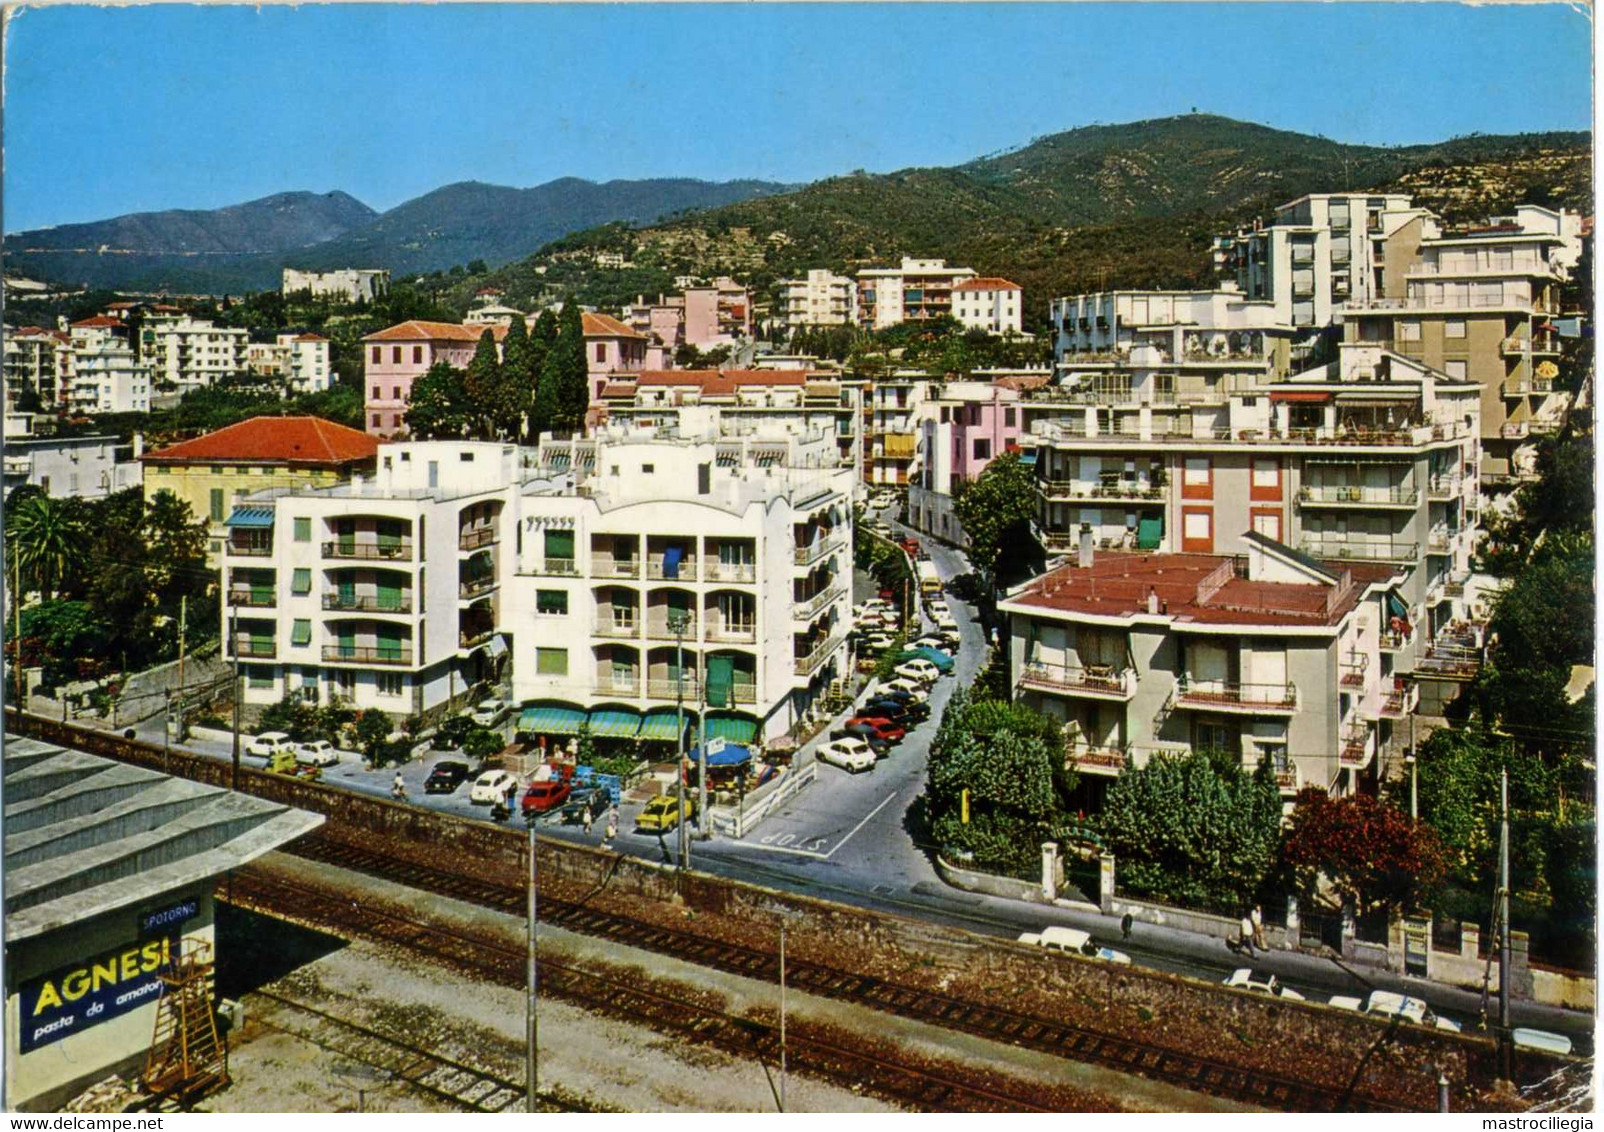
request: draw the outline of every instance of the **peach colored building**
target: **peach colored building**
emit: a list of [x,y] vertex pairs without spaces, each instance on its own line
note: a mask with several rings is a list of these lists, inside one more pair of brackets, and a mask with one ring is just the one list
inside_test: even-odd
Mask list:
[[599,405],[609,376],[615,373],[636,373],[646,368],[648,360],[648,338],[612,316],[587,312],[581,314],[592,407]]
[[438,361],[444,361],[460,369],[466,368],[484,331],[489,328],[499,346],[508,330],[505,326],[478,327],[420,320],[410,320],[363,338],[365,371],[364,382],[366,431],[383,438],[405,430],[404,418],[413,382]]

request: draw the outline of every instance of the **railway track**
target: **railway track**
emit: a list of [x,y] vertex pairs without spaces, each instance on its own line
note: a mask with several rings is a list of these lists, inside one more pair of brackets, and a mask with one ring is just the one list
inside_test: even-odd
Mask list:
[[[235,904],[404,947],[505,986],[523,987],[526,956],[521,948],[414,920],[248,868],[234,873],[231,896]],[[662,989],[545,959],[540,963],[540,985],[543,993],[758,1061],[767,1069],[779,1063],[780,1043],[777,1024],[758,1018],[735,1015]],[[953,1079],[952,1072],[855,1048],[793,1024],[785,1042],[788,1067],[922,1111],[979,1112],[1052,1112],[1060,1109],[1006,1088]],[[358,1045],[358,1053],[330,1043],[328,1048],[387,1070],[440,1098],[484,1111],[504,1111],[522,1096],[522,1084],[501,1080],[296,1002],[287,1006]],[[321,1045],[331,1042],[327,1037],[310,1036]]]
[[[977,1004],[924,989],[907,987],[867,975],[791,958],[787,962],[787,985],[821,996],[867,1006],[906,1018],[1033,1050],[1142,1076],[1225,1099],[1287,1111],[1409,1111],[1368,1096],[1351,1096],[1340,1087],[1318,1085],[1235,1066],[1194,1053],[1176,1051],[1023,1013]],[[544,895],[540,903],[542,922],[715,969],[770,982],[778,983],[778,954],[666,927]],[[501,886],[407,862],[312,834],[288,848],[293,854],[523,917],[527,895],[522,887]]]

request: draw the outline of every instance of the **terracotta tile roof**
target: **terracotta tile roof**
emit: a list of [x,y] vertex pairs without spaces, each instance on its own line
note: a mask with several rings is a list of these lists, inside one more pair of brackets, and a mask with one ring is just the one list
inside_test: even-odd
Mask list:
[[294,341],[329,341],[326,337],[314,333],[308,332],[295,337]]
[[610,381],[604,385],[600,395],[603,398],[619,398],[634,397],[636,390],[636,386],[633,382],[625,381]]
[[142,456],[143,462],[161,464],[219,463],[283,464],[314,468],[343,468],[375,458],[379,441],[369,434],[314,416],[280,417],[265,416],[253,418]]
[[607,315],[583,312],[581,318],[583,335],[587,337],[622,337],[638,339],[644,339],[645,335],[641,334],[617,319]]
[[1149,592],[1156,594],[1163,616],[1175,622],[1227,625],[1327,628],[1337,625],[1362,599],[1366,587],[1393,577],[1396,571],[1385,565],[1322,562],[1335,576],[1351,578],[1353,586],[1336,588],[1340,598],[1327,608],[1333,587],[1316,584],[1255,581],[1230,573],[1220,585],[1220,572],[1233,561],[1226,556],[1198,554],[1148,554],[1099,550],[1089,568],[1065,565],[1033,582],[1006,603],[1040,610],[1108,617],[1147,616]]
[[1047,386],[1050,380],[1047,376],[1024,376],[1000,378],[995,380],[995,385],[1021,392],[1043,388]]
[[171,313],[182,313],[182,309],[176,306],[167,304],[155,304],[151,309],[156,312]]
[[504,326],[467,326],[462,324],[417,320],[409,320],[363,337],[363,341],[404,341],[411,342],[434,341],[456,341],[477,343],[486,329],[490,329],[498,342],[505,337],[508,328]]
[[126,325],[119,319],[106,315],[98,315],[90,318],[71,323],[71,327],[116,327]]
[[125,310],[132,309],[140,304],[128,301],[120,301],[106,305],[106,310]]
[[1022,287],[1018,284],[1000,277],[978,277],[952,286],[952,291],[983,291],[1011,290],[1022,291]]

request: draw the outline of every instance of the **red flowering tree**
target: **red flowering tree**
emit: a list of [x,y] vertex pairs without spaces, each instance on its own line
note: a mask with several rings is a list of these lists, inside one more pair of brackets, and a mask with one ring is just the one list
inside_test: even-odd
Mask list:
[[1298,795],[1284,845],[1284,853],[1304,892],[1312,895],[1322,875],[1336,893],[1360,915],[1382,909],[1403,911],[1420,905],[1445,877],[1445,852],[1435,831],[1423,823],[1412,823],[1406,814],[1373,796],[1360,794],[1334,799],[1318,788],[1307,788]]

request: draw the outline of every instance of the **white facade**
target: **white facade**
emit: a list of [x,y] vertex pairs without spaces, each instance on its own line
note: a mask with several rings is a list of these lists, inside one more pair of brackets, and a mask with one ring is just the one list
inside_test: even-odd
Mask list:
[[278,335],[277,342],[287,353],[286,377],[292,392],[299,393],[327,391],[333,384],[329,339],[313,334],[287,335]]
[[[31,436],[31,418],[25,414],[20,417],[7,416],[3,470],[3,489],[5,494],[23,484],[31,484],[53,498],[97,498],[141,484],[143,467],[136,456],[142,439],[136,434],[133,447],[133,459],[118,461],[118,454],[129,455],[128,447],[120,446],[116,437],[104,436],[62,438]],[[17,427],[24,419],[29,423],[24,427]]]
[[851,278],[834,274],[826,269],[809,269],[805,278],[780,280],[776,285],[781,296],[781,312],[784,324],[792,329],[804,326],[839,325],[855,321],[856,286]]
[[150,365],[153,378],[157,384],[174,386],[181,392],[212,385],[217,379],[249,371],[247,352],[249,333],[245,328],[218,327],[210,321],[185,315],[163,316],[150,316],[140,328],[140,359]]
[[303,290],[310,290],[314,297],[336,297],[353,303],[361,300],[372,301],[388,293],[390,285],[390,274],[388,270],[372,269],[342,269],[326,272],[308,272],[285,268],[282,274],[282,293],[286,295]]
[[1020,286],[1004,279],[987,277],[969,280],[952,289],[953,316],[967,328],[984,330],[997,335],[1018,334],[1022,332],[1023,291]]
[[126,340],[102,326],[74,326],[72,330],[72,376],[65,400],[68,411],[82,413],[149,412],[152,388],[150,368],[138,361],[134,351]]
[[898,267],[866,269],[857,272],[856,321],[867,329],[880,329],[906,321],[935,318],[953,314],[953,287],[977,276],[975,270],[963,267],[948,267],[944,260],[903,258]]
[[4,394],[6,410],[14,409],[19,392],[26,386],[37,392],[43,412],[53,411],[65,393],[61,380],[61,359],[67,352],[63,333],[37,327],[7,328],[4,337]]

